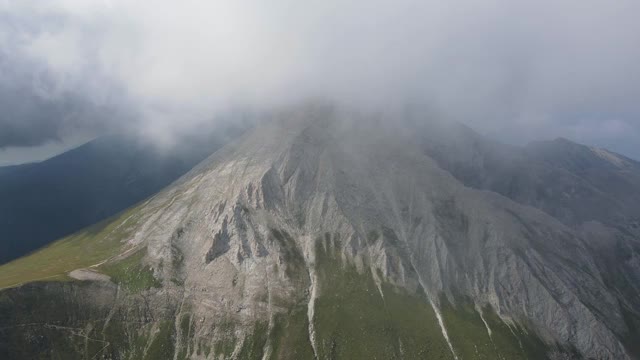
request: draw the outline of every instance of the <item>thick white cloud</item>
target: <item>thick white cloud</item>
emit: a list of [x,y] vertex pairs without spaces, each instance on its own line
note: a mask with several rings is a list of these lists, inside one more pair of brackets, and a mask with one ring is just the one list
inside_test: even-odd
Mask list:
[[[170,133],[176,125],[197,124],[220,110],[235,105],[267,106],[317,96],[357,105],[382,107],[407,103],[425,103],[442,116],[464,121],[479,129],[519,141],[542,136],[574,136],[583,141],[633,141],[630,134],[637,133],[640,110],[640,30],[640,3],[636,0],[601,1],[597,0],[459,0],[455,1],[409,0],[295,1],[291,0],[185,1],[65,0],[25,0],[0,2],[0,20],[1,48],[5,56],[23,59],[49,75],[55,91],[77,93],[103,105],[123,102],[143,118],[142,127],[152,126],[155,133]],[[599,131],[618,128],[626,131]]]

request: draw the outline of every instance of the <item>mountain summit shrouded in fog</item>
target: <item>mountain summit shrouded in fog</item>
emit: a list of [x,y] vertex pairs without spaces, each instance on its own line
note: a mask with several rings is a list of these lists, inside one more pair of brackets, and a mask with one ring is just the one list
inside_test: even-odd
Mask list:
[[[390,127],[384,115],[369,116],[330,106],[313,104],[277,110],[262,124],[221,149],[164,191],[111,221],[75,235],[0,268],[0,305],[0,353],[9,358],[60,357],[68,358],[353,359],[377,358],[434,359],[636,359],[640,318],[640,280],[637,204],[629,198],[640,192],[639,164],[613,153],[560,140],[518,148],[488,141],[468,128],[447,123],[403,121],[403,127]],[[627,186],[628,196],[603,183],[604,179]]]
[[74,134],[98,134],[115,129],[145,134],[161,141],[186,127],[196,128],[219,112],[238,106],[266,108],[317,97],[366,109],[381,110],[410,103],[425,105],[444,118],[464,122],[477,130],[514,145],[561,136],[640,158],[640,50],[638,46],[640,2],[633,0],[604,1],[598,0],[477,1],[397,0],[330,0],[303,4],[292,0],[207,1],[202,0],[138,2],[121,0],[0,1],[0,158],[4,147],[23,147],[72,138]]

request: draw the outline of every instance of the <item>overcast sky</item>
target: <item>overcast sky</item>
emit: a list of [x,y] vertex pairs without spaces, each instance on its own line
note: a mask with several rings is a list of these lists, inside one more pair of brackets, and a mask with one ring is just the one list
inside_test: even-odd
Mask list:
[[512,143],[563,136],[584,143],[603,146],[640,159],[640,1],[634,0],[485,0],[434,1],[430,0],[335,0],[313,1],[277,0],[164,1],[98,0],[0,0],[0,165],[44,156],[111,130],[137,131],[160,141],[167,141],[176,130],[200,125],[228,107],[281,105],[316,96],[362,107],[382,107],[421,103],[441,116],[466,123],[481,132]]

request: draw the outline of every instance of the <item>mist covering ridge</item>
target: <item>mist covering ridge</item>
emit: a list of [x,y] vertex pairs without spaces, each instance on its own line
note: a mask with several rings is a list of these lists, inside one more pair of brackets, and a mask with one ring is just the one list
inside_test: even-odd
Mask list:
[[636,45],[640,26],[635,18],[640,6],[636,0],[603,1],[545,0],[514,2],[505,0],[448,2],[416,0],[353,0],[347,4],[334,0],[302,5],[290,0],[275,0],[268,5],[256,0],[242,2],[189,0],[181,3],[163,0],[148,4],[121,0],[51,0],[45,5],[36,0],[0,3],[0,58],[0,104],[4,111],[0,119],[0,148],[30,146],[84,134],[97,135],[118,129],[138,133],[153,133],[160,141],[185,127],[197,128],[212,120],[210,116],[238,106],[262,108],[297,102],[317,95],[363,108],[385,108],[410,103],[428,106],[446,118],[467,123],[478,131],[515,144],[562,136],[638,157],[640,51]]

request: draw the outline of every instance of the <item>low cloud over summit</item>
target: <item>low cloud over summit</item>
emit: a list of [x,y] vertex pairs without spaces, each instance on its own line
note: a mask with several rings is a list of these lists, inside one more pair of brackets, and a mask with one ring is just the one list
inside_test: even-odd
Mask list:
[[198,126],[218,112],[235,107],[269,107],[316,96],[360,107],[380,108],[419,103],[438,116],[464,122],[481,131],[511,142],[563,136],[640,156],[639,140],[640,96],[640,25],[636,18],[640,10],[638,1],[464,1],[452,2],[403,0],[395,1],[330,1],[306,3],[284,0],[266,3],[259,1],[160,1],[149,3],[114,0],[86,1],[60,0],[44,2],[28,0],[0,2],[0,101],[2,105],[0,147],[35,145],[76,132],[97,133],[122,127],[163,137],[181,127]]

